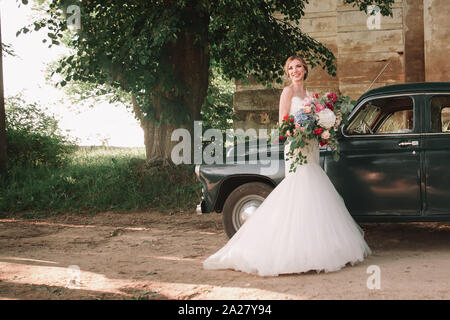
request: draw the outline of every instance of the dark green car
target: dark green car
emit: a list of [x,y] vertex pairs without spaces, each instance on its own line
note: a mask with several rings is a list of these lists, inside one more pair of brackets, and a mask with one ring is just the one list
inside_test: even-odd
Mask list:
[[[450,83],[435,82],[392,85],[374,89],[361,96],[351,114],[349,123],[341,128],[340,144],[341,148],[340,161],[334,161],[329,151],[321,150],[320,163],[334,185],[345,201],[348,209],[357,222],[385,222],[450,221]],[[198,210],[203,213],[222,212],[225,231],[230,238],[284,177],[284,149],[281,144],[278,149],[279,168],[275,174],[263,175],[257,164],[242,164],[200,165],[196,167],[196,173],[203,186],[203,198]]]

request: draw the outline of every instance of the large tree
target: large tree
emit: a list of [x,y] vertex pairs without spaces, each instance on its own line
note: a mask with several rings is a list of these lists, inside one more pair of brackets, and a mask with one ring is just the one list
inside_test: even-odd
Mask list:
[[[281,81],[282,71],[280,65],[289,55],[300,52],[312,66],[320,66],[335,75],[335,58],[330,50],[301,31],[297,25],[304,14],[306,0],[120,0],[49,0],[48,17],[34,23],[35,30],[45,27],[49,28],[48,38],[52,44],[58,45],[71,22],[81,22],[81,28],[72,34],[69,45],[75,49],[72,55],[64,58],[56,71],[65,77],[61,85],[71,81],[83,81],[122,90],[131,94],[134,112],[139,117],[144,133],[148,162],[161,161],[166,162],[170,159],[171,145],[170,139],[172,130],[176,127],[187,127],[192,133],[193,121],[200,119],[200,110],[208,89],[208,73],[212,60],[229,79],[247,79],[251,77],[265,84]],[[382,14],[391,14],[390,7],[394,0],[343,0],[347,3],[359,6],[361,10],[366,10],[368,5],[375,4],[381,8]],[[78,5],[80,16],[74,6]]]

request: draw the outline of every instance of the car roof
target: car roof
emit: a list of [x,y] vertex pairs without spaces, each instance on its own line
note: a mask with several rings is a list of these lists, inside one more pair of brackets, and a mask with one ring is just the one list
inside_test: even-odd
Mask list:
[[359,101],[368,97],[376,95],[384,95],[391,94],[406,93],[435,92],[446,91],[450,92],[450,82],[416,82],[414,83],[406,83],[390,85],[377,88],[368,91],[362,95],[359,99]]

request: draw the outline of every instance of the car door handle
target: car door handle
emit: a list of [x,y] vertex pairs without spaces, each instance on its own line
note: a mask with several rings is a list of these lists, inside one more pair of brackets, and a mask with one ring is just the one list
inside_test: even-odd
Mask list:
[[419,141],[413,140],[415,141],[403,141],[398,144],[399,147],[416,146],[419,146]]

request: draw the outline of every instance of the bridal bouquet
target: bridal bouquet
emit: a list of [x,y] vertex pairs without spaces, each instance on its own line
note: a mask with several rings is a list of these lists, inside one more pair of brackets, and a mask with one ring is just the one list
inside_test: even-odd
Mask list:
[[349,96],[341,97],[334,93],[330,93],[321,98],[316,93],[313,98],[306,97],[302,102],[302,108],[293,116],[285,116],[282,122],[278,127],[280,133],[279,142],[284,142],[286,141],[290,143],[290,148],[286,156],[294,160],[291,164],[290,172],[295,171],[296,165],[301,165],[307,162],[305,157],[300,150],[309,144],[318,142],[321,146],[328,146],[331,150],[336,161],[339,159],[339,146],[337,134],[340,124],[347,122],[347,118],[354,106]]

